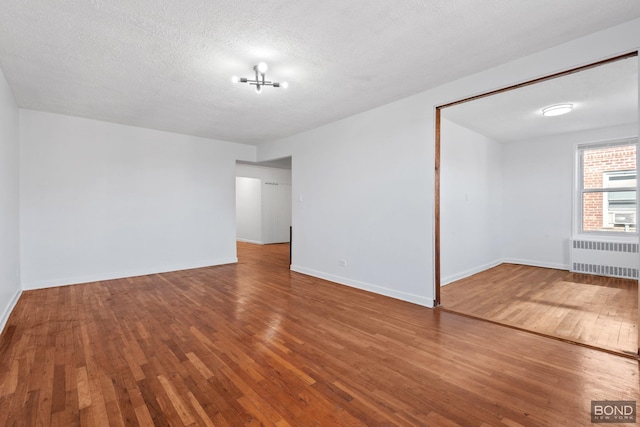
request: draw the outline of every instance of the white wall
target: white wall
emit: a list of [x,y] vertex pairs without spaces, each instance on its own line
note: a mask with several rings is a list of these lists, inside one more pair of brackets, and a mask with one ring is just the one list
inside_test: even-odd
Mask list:
[[4,327],[10,312],[19,297],[21,290],[19,272],[20,263],[19,256],[19,111],[4,75],[0,69],[0,333]]
[[504,144],[504,210],[505,261],[521,264],[563,269],[569,269],[570,263],[569,242],[572,236],[573,198],[573,188],[575,173],[575,148],[577,144],[613,140],[637,136],[638,129],[636,124],[624,126],[556,135],[549,137]]
[[292,200],[291,185],[272,182],[264,182],[262,189],[262,209],[263,231],[263,241],[265,244],[276,243],[284,243],[290,241]]
[[260,179],[244,177],[236,177],[236,232],[237,240],[257,244],[262,244],[262,209],[261,205],[262,201],[261,190],[262,183]]
[[581,143],[608,141],[637,136],[638,129],[636,124],[563,134],[500,144],[442,118],[441,177],[441,263],[443,284],[462,278],[503,262],[563,269],[570,269],[569,243],[572,236],[574,200],[573,187],[575,176],[575,147]]
[[[433,177],[435,131],[434,126],[434,110],[436,106],[569,69],[635,50],[640,46],[640,19],[587,36],[438,87],[422,93],[322,127],[260,146],[258,152],[258,161],[294,155],[295,163],[293,174],[293,221],[294,233],[293,250],[294,270],[425,305],[432,305],[434,296],[433,207],[434,202]],[[338,266],[339,258],[347,261],[346,267]]]
[[502,144],[445,119],[447,110],[443,109],[441,125],[441,271],[443,285],[502,263],[503,253],[503,175]]
[[414,97],[283,140],[282,145],[293,147],[293,270],[426,305],[431,304],[425,290],[430,285],[432,261],[431,228],[432,204],[427,196],[433,184],[430,168],[424,166],[433,158],[425,141],[429,134],[429,109],[422,108],[419,98]]
[[20,185],[22,286],[26,289],[75,283],[236,262],[235,231],[235,160],[255,160],[255,147],[41,112],[20,110]]

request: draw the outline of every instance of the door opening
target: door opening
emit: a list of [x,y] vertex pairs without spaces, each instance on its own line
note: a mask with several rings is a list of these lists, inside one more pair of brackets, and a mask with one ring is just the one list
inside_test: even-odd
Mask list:
[[[443,295],[441,287],[457,278],[461,278],[474,273],[472,268],[463,268],[459,265],[452,267],[452,257],[447,255],[453,246],[451,239],[452,233],[465,236],[475,231],[466,229],[465,214],[472,213],[477,216],[483,213],[472,202],[481,202],[482,208],[486,208],[485,217],[489,224],[495,224],[495,220],[492,216],[499,217],[501,209],[498,207],[494,208],[487,200],[473,200],[479,196],[484,196],[483,192],[466,191],[460,186],[456,186],[456,195],[446,189],[452,189],[451,179],[455,180],[457,172],[451,168],[451,163],[447,158],[451,159],[453,151],[447,144],[445,131],[462,124],[465,128],[484,135],[487,125],[492,123],[493,117],[484,117],[494,113],[490,111],[480,111],[475,113],[476,118],[484,119],[483,123],[474,123],[461,121],[459,116],[453,111],[464,111],[468,106],[472,105],[471,101],[482,100],[484,107],[489,102],[500,104],[499,99],[505,99],[505,96],[493,98],[493,95],[507,95],[511,97],[511,92],[518,93],[517,89],[527,89],[522,91],[528,94],[524,102],[537,101],[541,102],[540,109],[546,106],[541,95],[534,92],[540,87],[558,86],[561,82],[560,77],[570,77],[574,79],[585,78],[582,76],[593,75],[594,69],[605,70],[602,66],[616,63],[629,62],[636,64],[635,79],[636,89],[631,91],[631,95],[635,97],[636,106],[634,124],[637,137],[637,51],[628,54],[531,81],[437,107],[435,113],[435,156],[434,173],[435,177],[434,200],[435,209],[434,216],[435,252],[434,256],[435,284],[435,303],[438,307],[443,304],[446,309],[446,294]],[[503,191],[510,196],[504,198],[506,206],[511,199],[517,200],[518,196],[525,197],[527,188],[523,186],[511,188],[507,186]],[[520,227],[527,228],[527,216],[510,214],[504,221],[519,222]],[[565,210],[571,211],[571,188],[568,196],[557,200],[558,206]],[[467,145],[462,148],[458,147],[455,156],[473,156],[474,146]],[[546,221],[550,224],[573,221],[572,217],[568,218],[560,213]],[[495,120],[502,120],[504,125],[511,125],[515,122],[497,112]],[[468,249],[476,243],[469,243],[456,240],[457,252],[462,248]],[[563,132],[588,132],[584,129],[569,128],[563,130],[553,129],[558,136]],[[582,91],[588,93],[596,83],[586,81],[582,87]],[[523,134],[520,138],[524,140],[527,133],[526,128],[518,129],[512,125],[511,131]],[[513,177],[527,172],[523,168],[516,170],[510,170],[508,176]],[[566,251],[564,264],[569,265],[567,248],[570,240],[560,245]],[[486,234],[492,231],[492,225],[481,227],[475,227]],[[475,263],[486,268],[491,264],[492,259]],[[547,186],[539,191],[550,193],[555,186],[543,184]],[[556,126],[550,121],[545,121],[543,128]],[[486,249],[472,249],[466,251],[473,254]],[[565,169],[570,171],[573,166],[570,160]],[[462,169],[468,170],[458,161],[455,166]],[[517,110],[519,105],[512,102],[510,108]],[[556,203],[556,199],[550,196],[548,204]],[[571,226],[569,225],[567,239],[571,239]],[[487,174],[491,173],[492,167],[484,169]],[[491,187],[492,183],[487,180],[485,187]],[[545,85],[528,88],[539,83],[545,83]],[[570,182],[564,184],[571,186],[573,182],[569,175]],[[599,112],[599,116],[605,116],[606,113]],[[604,121],[605,117],[599,117],[596,119]],[[636,322],[640,313],[637,309]],[[639,352],[637,344],[634,353]],[[450,107],[461,106],[457,110]],[[534,108],[532,113],[536,113],[538,108]],[[540,232],[540,239],[545,236]],[[544,247],[542,240],[539,246]],[[588,70],[591,73],[581,73]],[[451,218],[458,218],[455,222]],[[507,147],[506,142],[502,147]],[[547,233],[552,235],[554,231]],[[552,158],[551,154],[547,159]],[[500,255],[494,258],[499,259]],[[548,229],[553,230],[553,226]]]

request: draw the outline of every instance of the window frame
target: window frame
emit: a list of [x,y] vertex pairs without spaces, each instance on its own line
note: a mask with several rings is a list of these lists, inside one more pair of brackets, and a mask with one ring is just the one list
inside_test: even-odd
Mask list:
[[[601,237],[621,239],[630,238],[637,239],[639,235],[638,226],[638,182],[637,178],[638,164],[638,138],[634,137],[600,142],[582,143],[576,144],[576,149],[575,188],[574,194],[575,198],[573,220],[574,218],[574,235]],[[593,188],[584,189],[584,151],[603,148],[631,146],[635,144],[636,150],[636,167],[634,171],[636,176],[636,187],[629,187]],[[635,219],[636,217],[635,231],[593,230],[584,230],[584,208],[583,206],[585,194],[592,193],[603,193],[603,206],[604,204],[604,193],[617,192],[622,191],[634,191],[636,194],[636,200]],[[631,171],[627,169],[626,172]]]

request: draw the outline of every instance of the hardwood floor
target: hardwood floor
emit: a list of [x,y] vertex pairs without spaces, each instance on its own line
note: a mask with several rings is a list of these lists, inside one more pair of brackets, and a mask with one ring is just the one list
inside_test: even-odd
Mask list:
[[612,351],[636,355],[638,346],[637,339],[638,297],[637,281],[573,273],[567,271],[511,264],[504,264],[444,286],[441,291],[443,307],[453,311],[488,320]]
[[637,400],[640,396],[637,361],[438,310],[433,310],[288,271],[288,246],[282,245],[258,246],[239,244],[239,264],[24,292],[0,338],[0,425],[117,426],[121,425],[286,426],[477,426],[590,425],[590,400]]

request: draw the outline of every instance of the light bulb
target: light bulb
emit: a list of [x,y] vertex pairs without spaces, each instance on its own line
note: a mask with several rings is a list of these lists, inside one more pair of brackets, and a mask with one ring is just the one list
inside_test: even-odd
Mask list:
[[264,62],[260,62],[257,66],[258,71],[263,74],[268,70],[268,67],[266,63]]
[[286,88],[284,89],[288,88],[288,84],[287,82],[283,82],[282,84],[281,82],[281,87]]
[[239,81],[239,77],[234,75],[231,79],[233,83],[238,83]]

